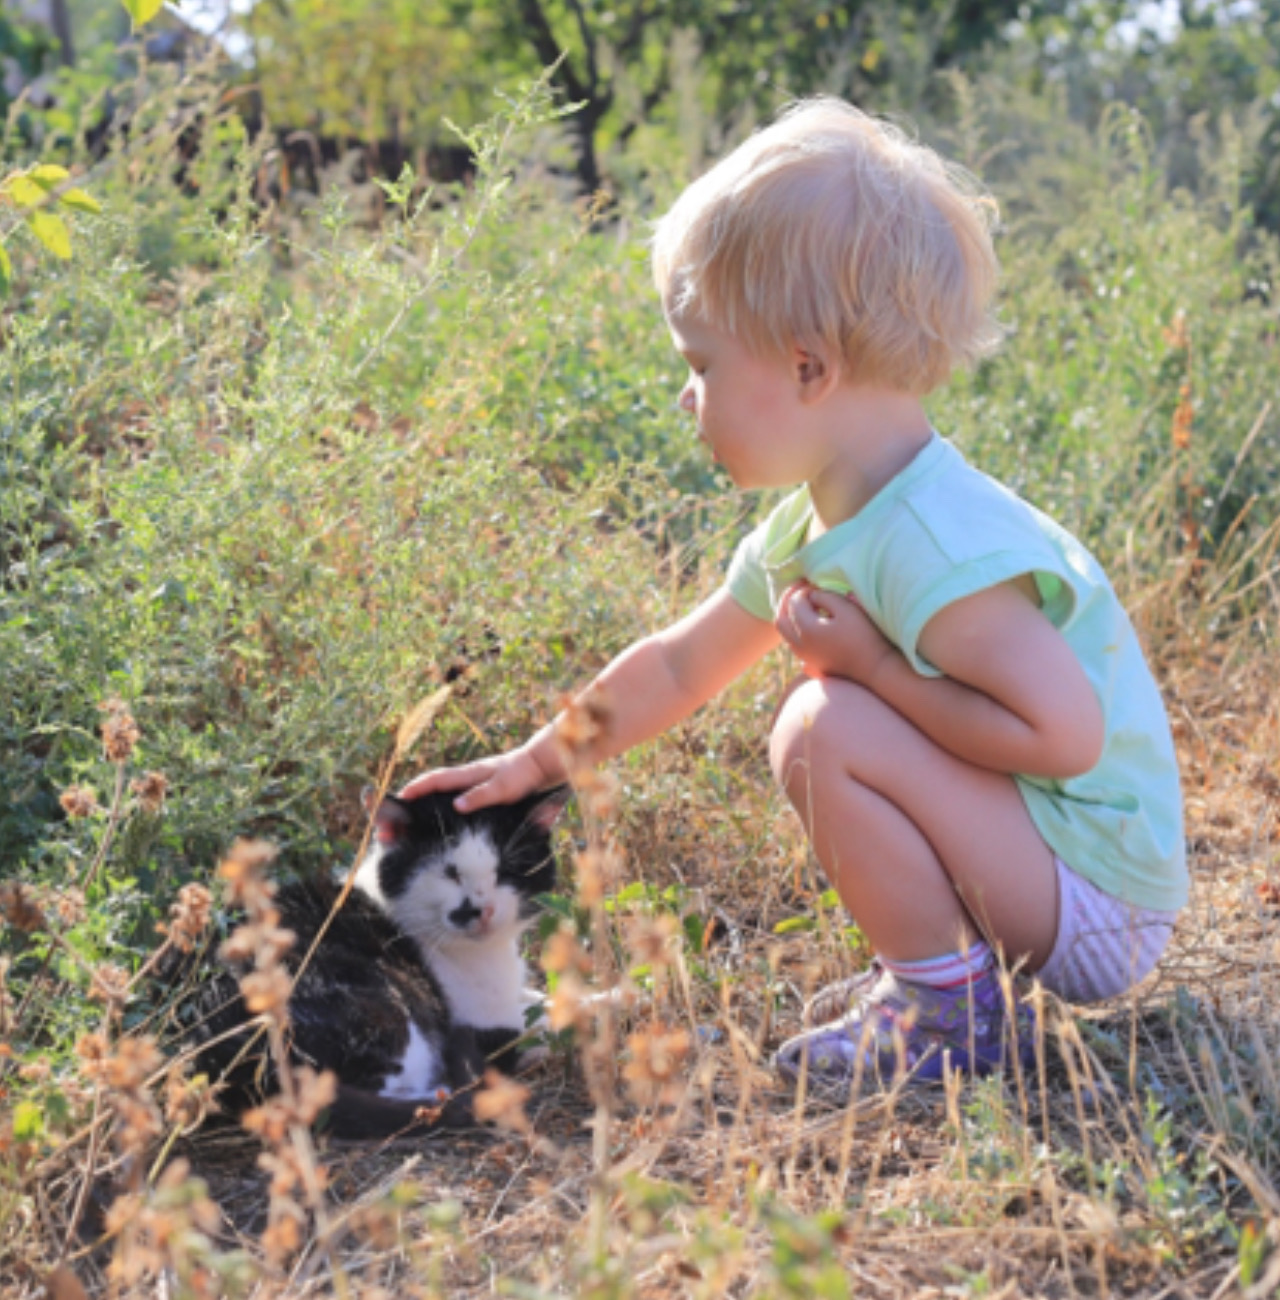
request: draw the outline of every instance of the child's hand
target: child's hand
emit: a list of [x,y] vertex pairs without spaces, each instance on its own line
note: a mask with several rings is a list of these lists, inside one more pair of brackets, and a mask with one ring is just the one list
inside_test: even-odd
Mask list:
[[777,630],[800,660],[805,673],[811,677],[842,677],[865,685],[870,683],[885,658],[897,652],[852,596],[841,596],[800,581],[784,593],[775,622]]
[[436,769],[415,777],[398,792],[401,799],[412,799],[434,792],[464,791],[453,803],[459,811],[465,813],[493,805],[513,803],[555,782],[542,768],[526,747],[501,755],[452,768]]

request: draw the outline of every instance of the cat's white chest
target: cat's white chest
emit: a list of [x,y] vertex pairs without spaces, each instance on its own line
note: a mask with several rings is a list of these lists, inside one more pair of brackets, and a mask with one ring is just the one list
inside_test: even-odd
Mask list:
[[432,954],[432,965],[456,1022],[478,1028],[519,1028],[523,1026],[525,965],[518,951],[518,938],[503,936],[488,943],[465,941],[440,946]]

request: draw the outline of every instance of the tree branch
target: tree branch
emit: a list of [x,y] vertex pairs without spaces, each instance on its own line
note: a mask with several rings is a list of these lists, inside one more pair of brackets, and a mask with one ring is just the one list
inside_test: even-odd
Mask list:
[[558,73],[570,98],[575,101],[594,99],[594,94],[580,81],[555,37],[540,0],[518,0],[519,15],[527,28],[538,58],[546,68],[559,63]]
[[596,41],[588,25],[585,12],[579,0],[567,0],[576,19],[587,62],[587,74],[589,78],[589,93],[593,99],[600,82],[596,51]]

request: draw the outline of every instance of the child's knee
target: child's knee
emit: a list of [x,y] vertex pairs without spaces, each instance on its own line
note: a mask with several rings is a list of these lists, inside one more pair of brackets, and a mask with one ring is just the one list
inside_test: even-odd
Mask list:
[[770,762],[776,781],[790,794],[798,782],[807,783],[812,770],[837,760],[856,737],[858,728],[850,726],[852,715],[859,711],[868,695],[866,689],[851,682],[833,679],[806,679],[790,687],[776,713],[770,738]]

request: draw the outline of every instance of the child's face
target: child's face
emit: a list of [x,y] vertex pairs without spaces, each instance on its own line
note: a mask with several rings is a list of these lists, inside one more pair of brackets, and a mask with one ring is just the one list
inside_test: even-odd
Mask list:
[[674,345],[688,364],[691,372],[678,400],[681,408],[696,417],[698,435],[739,488],[789,487],[809,480],[816,467],[810,464],[812,449],[801,433],[805,412],[798,369],[803,353],[794,362],[755,355],[734,337],[698,319],[686,317],[667,318]]

